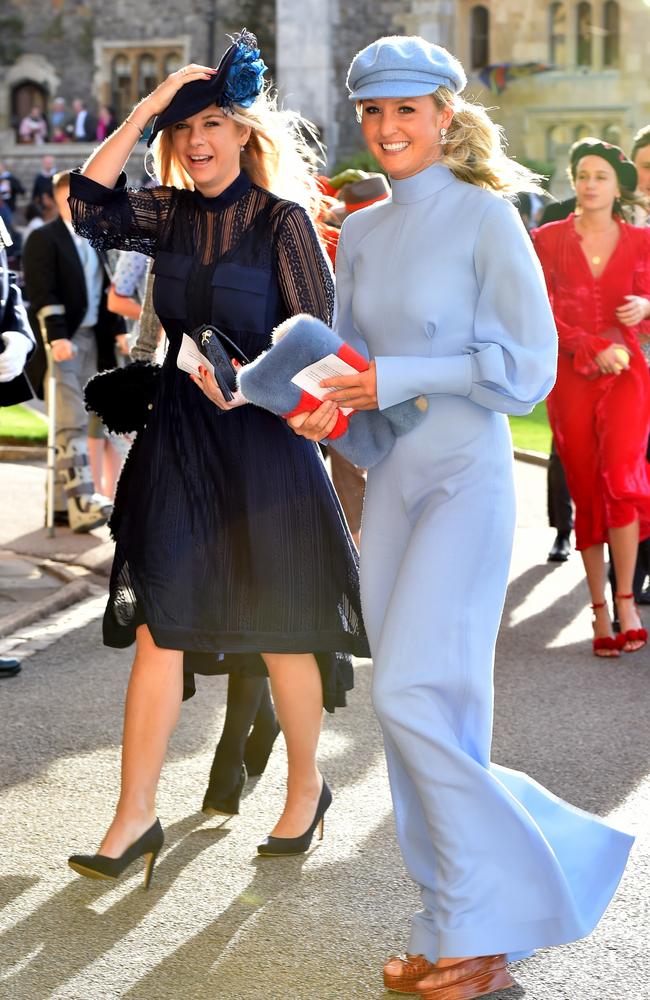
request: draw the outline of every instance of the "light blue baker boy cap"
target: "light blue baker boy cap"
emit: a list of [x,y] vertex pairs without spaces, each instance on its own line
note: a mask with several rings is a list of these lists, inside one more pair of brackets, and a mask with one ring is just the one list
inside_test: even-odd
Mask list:
[[467,78],[461,63],[443,47],[433,44],[418,36],[387,36],[379,39],[357,53],[350,66],[347,79],[350,100],[415,97],[435,92],[441,86],[445,86],[454,93],[459,93],[466,86]]

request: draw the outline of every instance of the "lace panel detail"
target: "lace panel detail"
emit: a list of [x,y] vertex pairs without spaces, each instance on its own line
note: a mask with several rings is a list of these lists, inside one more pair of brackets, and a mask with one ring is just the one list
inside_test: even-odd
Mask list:
[[160,187],[153,189],[114,191],[105,188],[106,196],[104,202],[100,204],[87,201],[77,196],[69,198],[75,232],[87,239],[95,249],[102,251],[113,249],[136,251],[153,257],[157,249],[159,239],[167,222],[174,195],[174,188]]
[[279,283],[289,316],[303,312],[314,316],[331,326],[334,302],[334,286],[331,269],[318,239],[314,226],[303,208],[289,203],[282,203],[277,242],[277,258]]

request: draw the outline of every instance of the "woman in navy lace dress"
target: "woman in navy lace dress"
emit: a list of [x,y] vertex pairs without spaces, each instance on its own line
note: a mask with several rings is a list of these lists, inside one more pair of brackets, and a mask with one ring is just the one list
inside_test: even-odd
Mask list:
[[[329,321],[334,297],[331,277],[309,217],[300,205],[276,196],[285,180],[296,197],[308,172],[287,118],[260,92],[263,67],[253,37],[244,33],[229,47],[217,71],[193,64],[174,73],[138,106],[73,179],[71,198],[74,226],[97,246],[139,250],[154,257],[154,303],[170,342],[150,422],[137,437],[120,480],[111,527],[117,546],[103,636],[109,646],[137,645],[126,702],[121,793],[115,818],[96,856],[74,856],[70,864],[83,875],[112,878],[139,854],[154,859],[163,837],[155,813],[155,792],[169,737],[177,719],[182,696],[184,655],[186,696],[192,688],[192,671],[253,670],[264,661],[288,750],[288,786],[284,811],[260,852],[282,854],[305,850],[331,799],[315,762],[322,710],[340,705],[352,683],[350,654],[367,655],[359,602],[356,553],[316,446],[294,434],[283,420],[248,404],[239,394],[226,403],[211,375],[194,380],[175,365],[182,334],[210,321],[227,333],[251,360],[268,347],[273,326],[301,311]],[[126,191],[122,167],[152,115],[159,188]]]

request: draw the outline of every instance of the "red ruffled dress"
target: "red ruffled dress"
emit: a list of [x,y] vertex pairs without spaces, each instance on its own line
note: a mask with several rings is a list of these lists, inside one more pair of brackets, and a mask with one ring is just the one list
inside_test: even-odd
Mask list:
[[[650,423],[650,374],[638,340],[638,333],[650,333],[648,320],[636,327],[626,327],[617,320],[615,309],[625,303],[625,295],[638,295],[650,299],[650,230],[632,226],[616,218],[621,235],[601,276],[593,277],[571,214],[567,219],[544,226],[531,233],[543,268],[559,336],[558,379],[547,401],[550,424],[576,510],[576,547],[580,550],[608,541],[608,530],[640,520],[640,538],[650,537],[650,479],[646,453]],[[631,356],[629,369],[617,375],[601,375],[593,358],[612,343],[612,329],[622,334]]]

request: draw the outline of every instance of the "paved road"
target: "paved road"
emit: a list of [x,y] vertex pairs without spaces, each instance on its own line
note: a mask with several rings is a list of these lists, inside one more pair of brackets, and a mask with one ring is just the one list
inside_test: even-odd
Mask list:
[[[396,848],[379,733],[369,705],[370,663],[359,661],[350,708],[325,720],[321,765],[335,792],[323,843],[305,857],[277,861],[256,858],[255,846],[271,827],[281,803],[284,774],[283,748],[276,749],[265,775],[247,791],[240,817],[221,829],[198,811],[223,708],[224,681],[204,678],[198,696],[185,706],[162,780],[159,809],[168,840],[149,893],[142,892],[139,872],[113,887],[78,879],[64,866],[71,850],[94,849],[109,819],[116,794],[121,707],[130,653],[105,649],[99,644],[100,597],[24,632],[22,649],[32,650],[21,675],[0,685],[0,997],[9,1000],[113,1000],[352,1000],[393,996],[383,992],[379,975],[384,957],[404,944],[408,914],[418,904]],[[577,558],[555,569],[544,562],[550,538],[544,526],[544,470],[519,464],[520,522],[508,604],[498,651],[494,760],[525,770],[576,805],[602,814],[640,836],[631,863],[615,900],[594,936],[582,942],[543,953],[513,968],[518,985],[495,1000],[638,1000],[650,997],[647,957],[650,782],[648,778],[650,656],[647,651],[615,661],[598,661],[590,655],[587,597]]]

